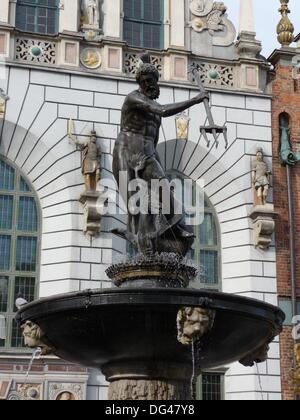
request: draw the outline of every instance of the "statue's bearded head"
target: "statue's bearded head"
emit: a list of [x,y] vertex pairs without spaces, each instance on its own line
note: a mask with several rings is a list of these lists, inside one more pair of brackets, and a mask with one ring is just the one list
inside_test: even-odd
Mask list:
[[160,89],[158,83],[159,78],[159,74],[155,66],[148,64],[142,64],[139,68],[137,72],[136,79],[140,87],[140,90],[148,97],[153,100],[158,98],[160,94]]

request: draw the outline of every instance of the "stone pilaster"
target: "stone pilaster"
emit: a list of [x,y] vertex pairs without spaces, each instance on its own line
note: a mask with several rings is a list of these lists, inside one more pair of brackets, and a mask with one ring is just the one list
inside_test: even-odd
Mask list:
[[115,38],[119,39],[122,38],[121,27],[121,0],[105,0],[103,5],[104,19],[104,36],[110,38]]
[[78,32],[79,28],[80,18],[80,4],[79,0],[62,0],[60,6],[59,30],[59,32]]

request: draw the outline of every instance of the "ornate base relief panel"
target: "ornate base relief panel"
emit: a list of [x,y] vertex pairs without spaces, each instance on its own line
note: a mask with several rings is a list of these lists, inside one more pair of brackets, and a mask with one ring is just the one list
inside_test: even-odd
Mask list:
[[42,400],[86,400],[86,382],[67,382],[69,381],[62,382],[53,380],[49,381],[42,378],[35,378],[34,375],[30,375],[28,383],[16,377],[15,380],[6,380],[0,381],[0,387],[1,391],[0,400],[33,400],[37,401]]

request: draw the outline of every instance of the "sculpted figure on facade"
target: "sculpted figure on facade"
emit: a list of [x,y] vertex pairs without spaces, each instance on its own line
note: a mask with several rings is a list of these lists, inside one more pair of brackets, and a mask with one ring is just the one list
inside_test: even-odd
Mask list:
[[[121,173],[126,173],[128,177],[128,182],[139,179],[143,180],[147,190],[148,198],[152,196],[151,186],[153,180],[170,183],[162,166],[156,149],[158,142],[162,118],[177,115],[192,106],[200,103],[209,96],[205,91],[194,98],[184,102],[160,106],[156,101],[160,95],[159,80],[159,72],[150,62],[150,57],[143,55],[143,62],[138,69],[136,77],[140,88],[129,94],[125,100],[122,110],[121,123],[121,130],[115,145],[113,160],[113,172],[124,200],[128,204],[133,193],[124,196],[124,188],[120,188],[122,181]],[[171,192],[170,197],[170,214],[163,214],[162,210],[163,206],[162,198],[158,197],[157,214],[153,214],[151,198],[149,202],[149,208],[142,212],[137,213],[128,208],[128,221],[127,232],[115,232],[123,235],[142,253],[173,252],[177,245],[182,243],[182,249],[177,252],[185,255],[194,242],[193,230],[184,224],[184,214],[175,214],[175,206],[174,197]]]
[[99,0],[81,0],[81,26],[83,27],[87,27],[93,29],[99,29],[100,25],[100,7]]
[[91,135],[88,141],[83,143],[74,138],[74,142],[78,149],[82,151],[82,174],[84,179],[86,192],[95,192],[97,188],[97,185],[101,178],[100,165],[100,158],[101,154],[100,150],[97,145],[97,136],[95,131],[92,131]]
[[24,342],[26,346],[32,349],[35,349],[40,348],[41,350],[41,354],[44,355],[54,354],[54,349],[48,341],[43,332],[39,326],[30,321],[27,321],[24,325],[20,326],[23,331]]
[[260,148],[258,148],[256,154],[256,159],[252,163],[252,181],[255,188],[256,193],[257,197],[255,197],[258,201],[260,205],[267,205],[267,200],[270,183],[270,178],[271,172],[267,164],[264,160],[263,150]]
[[202,308],[197,308],[187,307],[182,309],[178,312],[177,319],[178,340],[181,344],[185,345],[189,345],[193,343],[193,341],[199,340],[202,337],[208,332],[210,331],[213,326],[215,318],[215,312],[211,310]]
[[6,106],[6,102],[10,99],[9,98],[4,92],[1,88],[0,91],[0,120],[4,118]]

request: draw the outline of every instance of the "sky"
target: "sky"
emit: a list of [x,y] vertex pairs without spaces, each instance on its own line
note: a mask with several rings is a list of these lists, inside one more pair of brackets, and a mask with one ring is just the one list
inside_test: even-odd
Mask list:
[[[257,34],[257,39],[263,42],[263,54],[267,57],[271,54],[274,49],[280,47],[280,45],[277,40],[276,28],[281,16],[278,10],[280,6],[280,0],[253,0],[255,19],[255,27]],[[233,21],[237,29],[239,28],[239,4],[241,0],[223,0],[228,9],[227,11],[229,19]],[[295,36],[300,32],[300,0],[290,0],[289,5],[291,11],[290,18],[295,27]]]

